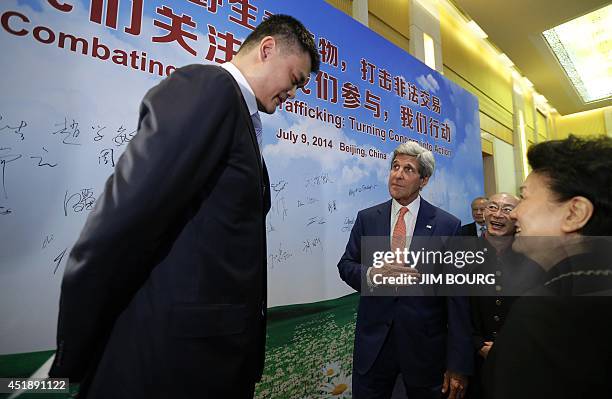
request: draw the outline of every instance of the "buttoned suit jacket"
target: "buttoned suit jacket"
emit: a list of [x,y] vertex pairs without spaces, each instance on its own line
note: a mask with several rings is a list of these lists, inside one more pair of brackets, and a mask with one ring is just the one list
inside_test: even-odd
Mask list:
[[[490,351],[483,369],[484,397],[488,399],[507,399],[519,397],[529,399],[552,398],[573,399],[609,397],[612,374],[612,317],[612,278],[610,262],[612,251],[609,238],[593,237],[591,243],[595,243],[593,250],[569,256],[550,268],[544,275],[544,283],[528,291],[513,304],[503,328]],[[585,343],[595,342],[593,349],[585,348]]]
[[191,65],[178,70],[147,93],[142,102],[137,133],[118,162],[70,254],[63,277],[58,325],[56,357],[50,375],[82,382],[82,398],[216,398],[243,385],[251,385],[261,377],[265,350],[266,272],[265,216],[270,207],[269,181],[248,110],[237,83],[227,71],[217,66]]
[[[400,365],[405,381],[414,386],[434,386],[441,383],[443,374],[446,369],[468,375],[472,372],[473,363],[469,303],[466,297],[418,296],[366,296],[362,293],[359,303],[356,326],[353,365],[356,372],[366,374],[376,359],[391,327],[398,329],[405,339],[400,342],[395,356]],[[365,260],[372,259],[371,254],[362,253],[362,237],[374,236],[390,238],[391,200],[359,212],[349,238],[345,252],[337,265],[341,278],[354,289],[361,292],[368,266],[361,263],[363,254]],[[460,234],[460,220],[421,198],[420,206],[410,250],[418,250],[423,245],[432,250],[439,249],[443,242],[435,236],[454,236]]]

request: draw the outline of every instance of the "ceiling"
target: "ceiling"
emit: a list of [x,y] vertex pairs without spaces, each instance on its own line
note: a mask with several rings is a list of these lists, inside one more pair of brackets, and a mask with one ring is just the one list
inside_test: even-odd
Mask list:
[[546,97],[548,101],[561,115],[565,115],[612,105],[612,99],[584,104],[542,36],[542,32],[563,23],[608,5],[610,0],[498,0],[453,0],[456,6],[467,16],[475,21],[488,35],[488,40],[513,61],[518,70],[532,82],[535,90]]

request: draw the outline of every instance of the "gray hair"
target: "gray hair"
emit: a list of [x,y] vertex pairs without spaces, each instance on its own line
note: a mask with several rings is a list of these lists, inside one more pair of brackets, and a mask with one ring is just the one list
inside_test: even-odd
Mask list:
[[488,202],[489,200],[489,198],[485,196],[479,196],[477,197],[472,200],[472,204],[479,200],[484,200]]
[[490,202],[490,198],[494,196],[506,196],[511,198],[517,201],[520,201],[520,198],[517,196],[511,193],[505,192],[497,192],[499,193],[495,193],[488,199]]
[[412,141],[410,141],[401,144],[395,148],[391,162],[392,165],[397,155],[408,155],[416,158],[419,164],[419,175],[423,178],[432,176],[435,168],[435,160],[432,152],[424,148],[417,143]]

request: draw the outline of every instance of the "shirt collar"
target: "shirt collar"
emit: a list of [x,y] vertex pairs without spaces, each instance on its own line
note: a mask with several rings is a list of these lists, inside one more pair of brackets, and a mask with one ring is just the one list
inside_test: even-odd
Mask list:
[[235,65],[230,62],[227,62],[220,65],[223,68],[229,72],[238,84],[240,88],[242,95],[245,100],[250,116],[258,112],[257,101],[254,93],[251,87],[246,79],[242,73]]
[[[406,206],[408,209],[411,215],[416,216],[418,213],[420,206],[421,198],[419,194],[411,203]],[[399,211],[401,207],[403,207],[397,200],[393,199],[392,200],[392,215],[396,215]]]

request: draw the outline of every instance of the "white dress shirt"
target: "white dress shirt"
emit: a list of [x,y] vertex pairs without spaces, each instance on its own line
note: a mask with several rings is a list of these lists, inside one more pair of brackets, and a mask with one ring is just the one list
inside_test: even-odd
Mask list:
[[254,92],[246,79],[239,69],[235,65],[230,62],[227,62],[220,65],[223,68],[229,72],[238,84],[244,99],[247,105],[248,111],[255,127],[260,151],[262,150],[262,133],[257,131],[257,127],[261,127],[261,121],[258,110],[257,101]]
[[475,223],[477,234],[478,237],[482,237],[482,236],[486,230],[486,227],[475,222]]

